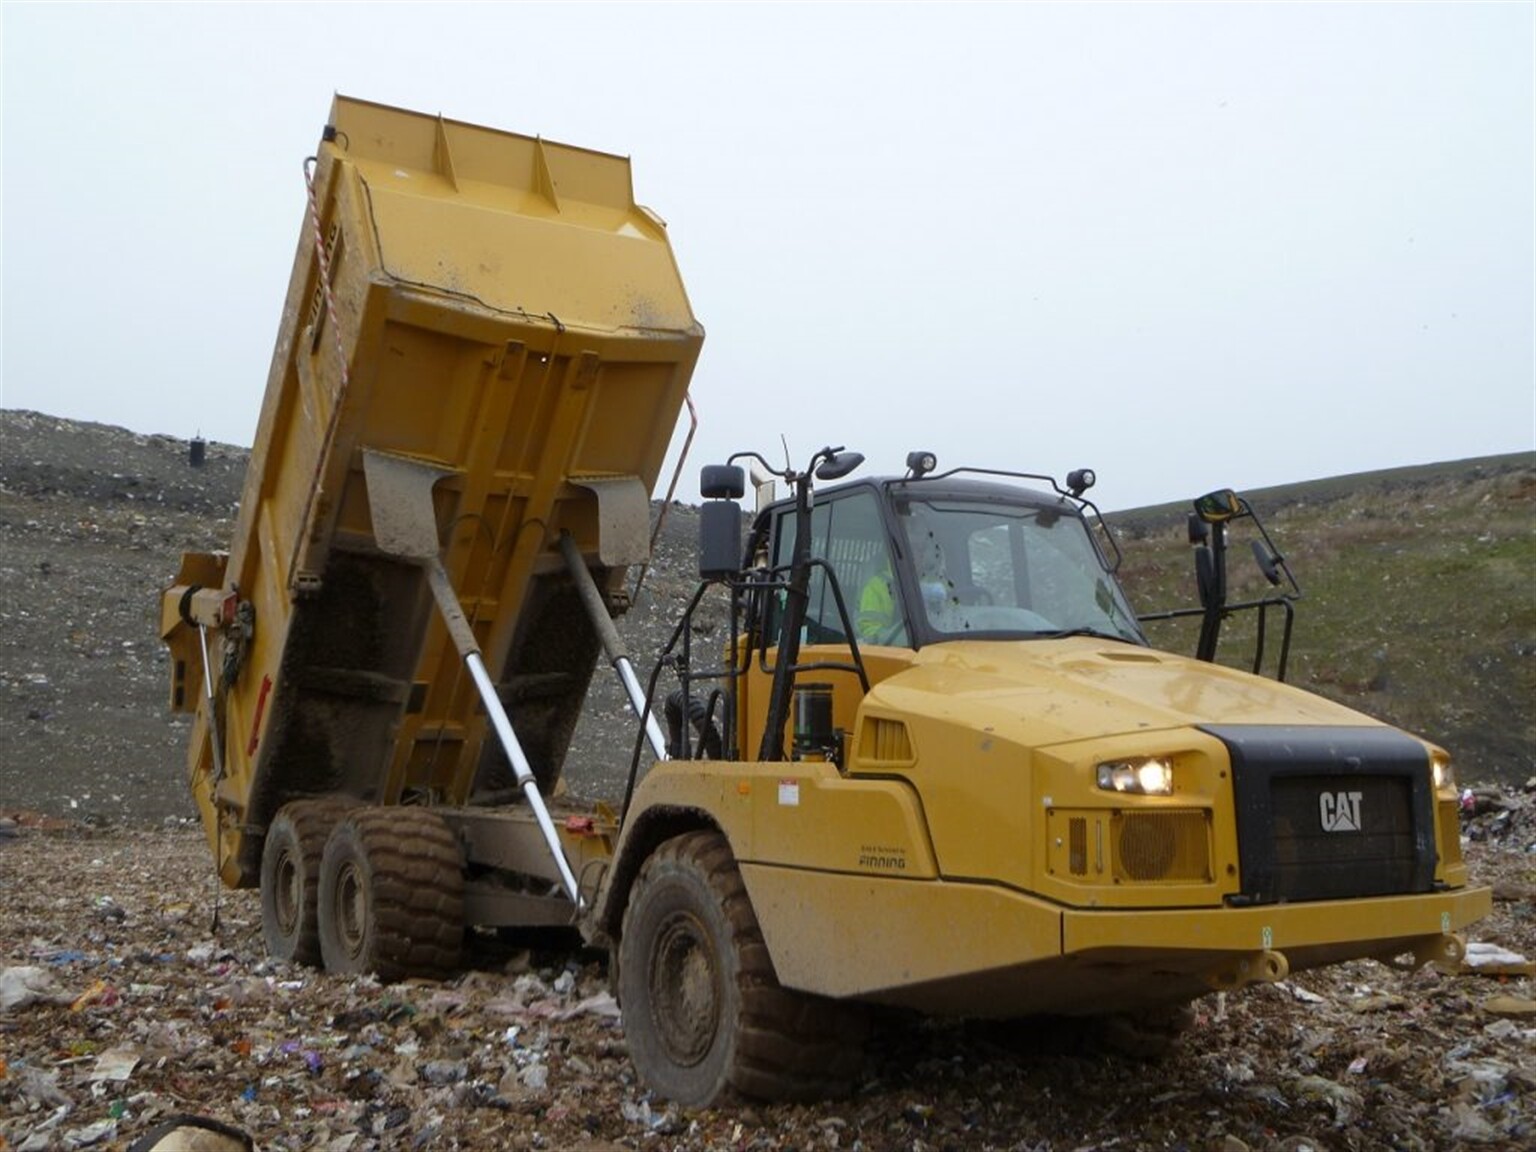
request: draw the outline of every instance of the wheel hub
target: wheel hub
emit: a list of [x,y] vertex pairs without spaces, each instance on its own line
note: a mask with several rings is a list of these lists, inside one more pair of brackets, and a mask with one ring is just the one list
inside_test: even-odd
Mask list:
[[664,923],[657,935],[653,962],[650,966],[650,995],[654,1027],[671,1060],[682,1066],[696,1066],[708,1053],[718,1032],[722,996],[720,987],[721,965],[709,934],[695,916],[677,912]]
[[348,955],[354,957],[361,955],[364,944],[368,919],[367,891],[366,886],[355,865],[348,864],[339,870],[335,887],[338,936]]
[[278,926],[284,935],[291,936],[296,932],[299,920],[300,890],[299,871],[291,854],[285,851],[279,858],[275,871],[273,889],[273,909]]

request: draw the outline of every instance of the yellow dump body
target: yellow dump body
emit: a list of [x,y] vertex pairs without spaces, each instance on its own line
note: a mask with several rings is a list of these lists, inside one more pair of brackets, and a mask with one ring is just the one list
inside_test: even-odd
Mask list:
[[[646,556],[649,501],[702,341],[660,220],[633,200],[627,159],[337,96],[317,162],[229,558],[190,555],[163,604],[163,633],[173,653],[173,705],[197,714],[187,767],[226,884],[256,883],[264,827],[281,803],[302,794],[344,792],[376,804],[423,798],[456,805],[496,780],[502,762],[469,678],[437,615],[422,568],[386,554],[374,538],[363,464],[365,449],[405,456],[451,471],[433,493],[444,564],[541,785],[557,778],[600,645],[560,559],[559,537],[570,532],[606,596],[620,592],[626,566]],[[209,621],[217,721],[208,714],[196,623]],[[325,292],[316,226],[328,257],[329,293]],[[222,732],[220,758],[209,735]]]

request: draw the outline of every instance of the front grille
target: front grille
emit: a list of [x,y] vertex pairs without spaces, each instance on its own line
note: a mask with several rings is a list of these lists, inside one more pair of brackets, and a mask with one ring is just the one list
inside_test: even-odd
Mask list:
[[1209,842],[1205,811],[1119,812],[1112,818],[1111,839],[1115,847],[1114,863],[1117,879],[1133,881],[1209,881]]
[[1275,872],[1277,891],[1290,899],[1320,899],[1412,891],[1415,859],[1410,780],[1400,776],[1298,776],[1275,779],[1270,787],[1274,818]]
[[1241,894],[1235,902],[1305,901],[1422,892],[1432,888],[1436,857],[1433,804],[1427,754],[1422,744],[1393,729],[1260,726],[1215,726],[1205,729],[1224,741],[1230,751],[1239,843]]

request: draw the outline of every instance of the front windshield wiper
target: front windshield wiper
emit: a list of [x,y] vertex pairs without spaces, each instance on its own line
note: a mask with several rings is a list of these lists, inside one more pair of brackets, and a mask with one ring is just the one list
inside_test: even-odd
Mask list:
[[1092,626],[1083,626],[1068,629],[1045,631],[1037,631],[1029,633],[1031,639],[1059,639],[1080,636],[1089,636],[1109,640],[1140,645],[1142,641],[1119,633],[1106,631]]

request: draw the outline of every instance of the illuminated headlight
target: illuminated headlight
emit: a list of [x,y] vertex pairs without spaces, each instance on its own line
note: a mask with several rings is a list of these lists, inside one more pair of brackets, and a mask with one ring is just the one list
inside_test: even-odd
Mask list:
[[1455,777],[1451,763],[1448,758],[1435,755],[1432,759],[1432,767],[1433,785],[1436,790],[1455,787]]
[[1097,767],[1097,784],[1100,789],[1122,793],[1152,795],[1171,795],[1173,788],[1172,765],[1167,760],[1149,758],[1101,763]]

